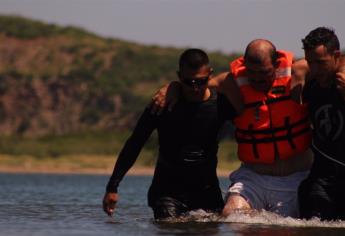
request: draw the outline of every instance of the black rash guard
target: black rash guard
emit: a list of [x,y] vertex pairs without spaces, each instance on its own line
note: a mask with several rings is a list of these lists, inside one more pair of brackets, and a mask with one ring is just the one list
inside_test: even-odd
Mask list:
[[[345,174],[345,169],[335,161],[339,161],[345,164],[345,102],[337,90],[335,82],[330,88],[323,88],[319,86],[316,80],[310,80],[305,86],[303,93],[303,102],[307,103],[311,117],[313,128],[313,148],[315,156],[314,164],[310,175],[327,176],[338,174]],[[327,158],[327,156],[331,157],[334,161]]]
[[345,220],[345,193],[344,189],[345,185],[345,167],[340,163],[345,163],[345,102],[337,90],[335,83],[329,88],[321,88],[318,84],[316,80],[312,80],[305,84],[303,95],[303,101],[308,104],[313,126],[313,142],[314,162],[310,174],[307,179],[302,182],[299,188],[300,213],[302,218],[311,218],[316,216],[323,220],[336,220],[340,219]]
[[218,140],[218,133],[225,121],[234,117],[236,113],[234,109],[230,104],[225,97],[218,95],[213,90],[209,99],[203,102],[189,102],[182,99],[176,104],[172,112],[167,111],[159,116],[150,114],[150,110],[146,108],[139,120],[132,134],[124,146],[120,153],[112,175],[107,185],[106,192],[117,192],[118,185],[126,173],[134,163],[146,141],[154,130],[157,129],[159,145],[159,154],[151,187],[150,192],[154,194],[165,194],[201,190],[208,186],[218,186],[218,180],[216,175]]

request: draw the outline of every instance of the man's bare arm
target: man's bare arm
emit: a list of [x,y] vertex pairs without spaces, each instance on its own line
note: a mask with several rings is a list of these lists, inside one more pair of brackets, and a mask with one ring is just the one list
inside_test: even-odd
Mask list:
[[299,59],[292,64],[291,72],[292,76],[291,87],[292,88],[301,84],[303,88],[303,86],[307,78],[306,78],[309,71],[309,67],[307,61],[304,59]]
[[[242,96],[238,87],[232,76],[229,72],[224,72],[212,77],[208,83],[208,87],[216,89],[218,93],[224,94],[232,105],[233,105],[239,115],[243,111],[244,107]],[[174,81],[169,84],[164,86],[154,95],[152,103],[151,112],[156,114],[160,114],[165,107],[168,107],[168,110],[171,110],[176,103],[179,97],[180,93],[180,85],[178,81]]]
[[218,93],[223,93],[221,84],[227,79],[229,72],[224,72],[214,76],[212,76],[208,83],[208,87],[211,88],[216,89]]
[[225,72],[211,78],[208,84],[209,88],[214,88],[218,91],[217,92],[225,95],[229,101],[234,107],[237,113],[238,114],[242,113],[244,108],[244,104],[242,96],[240,92],[240,90],[237,84],[233,78],[232,74],[228,72]]
[[302,103],[302,92],[303,88],[308,76],[307,76],[309,69],[307,61],[304,59],[300,59],[294,62],[293,62],[291,70],[291,83],[290,87],[291,91],[291,99],[298,103]]

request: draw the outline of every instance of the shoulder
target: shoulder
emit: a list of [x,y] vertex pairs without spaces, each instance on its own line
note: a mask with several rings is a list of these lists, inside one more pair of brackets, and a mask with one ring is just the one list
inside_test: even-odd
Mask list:
[[307,61],[304,59],[299,59],[295,61],[294,61],[291,68],[291,74],[292,84],[300,84],[304,85],[305,80],[306,82],[306,77],[309,71],[309,69]]
[[292,72],[291,70],[292,74],[293,74],[301,76],[305,76],[308,72],[309,71],[309,67],[307,61],[303,58],[301,59],[300,59],[293,61],[292,68],[291,66]]

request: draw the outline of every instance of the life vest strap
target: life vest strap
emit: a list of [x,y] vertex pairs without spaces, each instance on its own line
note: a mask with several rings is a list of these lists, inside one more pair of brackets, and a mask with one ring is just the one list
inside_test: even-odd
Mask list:
[[308,126],[301,130],[292,134],[288,135],[284,135],[272,137],[264,138],[252,138],[253,136],[250,138],[242,138],[237,136],[239,135],[236,135],[236,139],[238,143],[247,143],[251,144],[266,143],[270,143],[274,142],[287,140],[292,139],[309,131],[310,131],[310,127]]
[[292,133],[292,128],[290,124],[290,117],[288,116],[286,117],[285,118],[285,126],[287,130],[287,134],[289,145],[290,143],[291,148],[295,150],[296,148],[296,146],[293,140]]
[[245,104],[245,108],[251,108],[267,104],[270,104],[283,101],[291,99],[291,95],[285,95],[287,96],[282,96],[275,98],[270,98],[263,101],[260,101],[248,103]]
[[277,132],[286,130],[287,131],[290,129],[294,128],[303,124],[307,124],[309,120],[308,116],[306,116],[306,117],[294,123],[288,124],[288,127],[286,123],[284,124],[286,125],[282,126],[273,128],[262,129],[258,130],[251,129],[253,130],[243,129],[236,129],[236,133],[240,133],[245,135],[262,134],[273,134]]
[[[260,158],[259,153],[257,147],[257,143],[259,142],[256,142],[256,137],[255,139],[254,133],[251,133],[250,140],[251,138],[252,142],[253,146],[252,144],[253,153],[255,158],[258,159]],[[253,131],[253,124],[250,124],[248,128],[249,131]]]

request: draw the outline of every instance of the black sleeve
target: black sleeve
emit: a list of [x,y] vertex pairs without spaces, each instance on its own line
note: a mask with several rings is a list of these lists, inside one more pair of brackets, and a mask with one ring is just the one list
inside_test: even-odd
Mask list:
[[310,100],[310,94],[312,90],[313,85],[314,87],[315,80],[307,80],[303,88],[302,93],[302,99],[303,103],[308,103]]
[[142,148],[147,140],[150,136],[157,125],[158,116],[150,114],[150,111],[147,107],[144,112],[139,119],[135,128],[132,134],[126,142],[121,151],[116,162],[112,175],[110,178],[106,188],[106,192],[117,192],[117,189],[120,182],[129,169],[133,166]]
[[226,95],[218,94],[218,98],[217,98],[219,117],[223,120],[233,120],[237,115],[237,113],[235,109],[225,96]]

